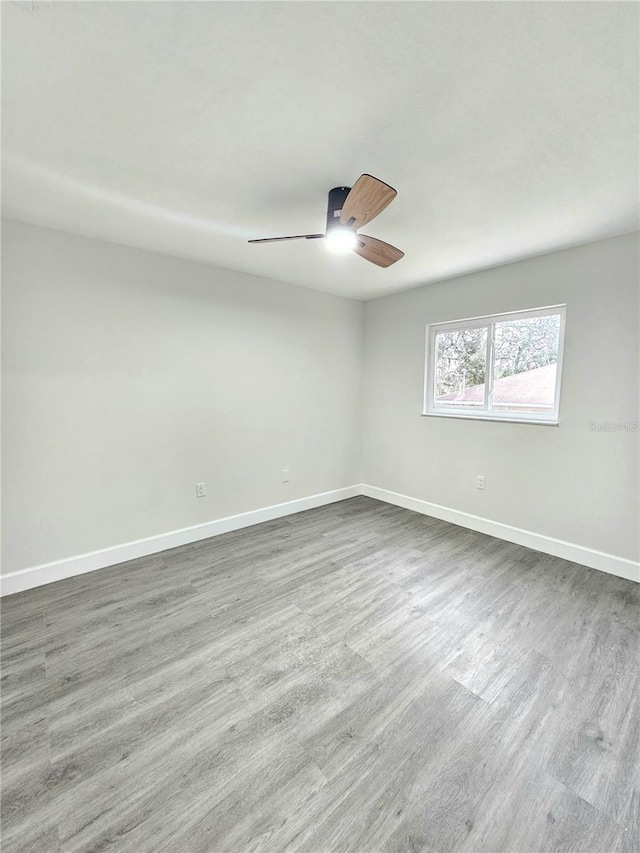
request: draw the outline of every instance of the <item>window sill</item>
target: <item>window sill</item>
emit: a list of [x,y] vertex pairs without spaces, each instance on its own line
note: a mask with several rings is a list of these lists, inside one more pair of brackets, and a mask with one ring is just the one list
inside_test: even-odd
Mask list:
[[420,417],[429,417],[486,421],[536,425],[551,426],[555,427],[559,426],[559,420],[548,420],[502,417],[495,415],[477,415],[456,413],[434,412],[422,412]]

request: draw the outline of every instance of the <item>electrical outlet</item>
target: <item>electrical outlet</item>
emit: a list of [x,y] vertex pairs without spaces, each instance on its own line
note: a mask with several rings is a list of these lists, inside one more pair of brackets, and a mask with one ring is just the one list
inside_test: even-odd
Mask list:
[[476,485],[478,489],[484,490],[485,488],[485,476],[483,475],[477,475]]
[[284,468],[281,472],[281,482],[284,483],[288,483],[290,480],[290,473],[289,468]]
[[198,498],[205,497],[206,495],[206,485],[203,481],[203,483],[197,483],[196,486],[196,495]]

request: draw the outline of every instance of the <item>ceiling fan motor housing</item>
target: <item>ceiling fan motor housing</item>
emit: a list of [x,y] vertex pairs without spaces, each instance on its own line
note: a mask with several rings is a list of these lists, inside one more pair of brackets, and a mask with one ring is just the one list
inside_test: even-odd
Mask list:
[[352,188],[348,187],[335,187],[329,191],[328,196],[327,222],[326,229],[327,234],[332,228],[339,227],[345,227],[340,225],[339,217],[347,196]]

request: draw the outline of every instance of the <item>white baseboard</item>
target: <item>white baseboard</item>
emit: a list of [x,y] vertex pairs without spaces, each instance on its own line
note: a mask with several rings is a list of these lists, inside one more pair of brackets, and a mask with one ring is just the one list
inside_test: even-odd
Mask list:
[[353,486],[322,493],[219,519],[182,529],[53,562],[32,567],[0,576],[0,595],[5,596],[50,583],[177,547],[257,524],[350,498],[361,494],[361,486]]
[[41,565],[0,576],[0,595],[4,596],[103,568],[257,524],[360,495],[366,496],[555,556],[633,581],[640,582],[640,564],[636,562],[443,506],[366,484],[362,484],[310,496],[215,520],[202,524]]
[[361,494],[426,515],[561,558],[629,580],[640,582],[640,563],[554,538],[546,536],[457,510],[373,486],[362,484]]

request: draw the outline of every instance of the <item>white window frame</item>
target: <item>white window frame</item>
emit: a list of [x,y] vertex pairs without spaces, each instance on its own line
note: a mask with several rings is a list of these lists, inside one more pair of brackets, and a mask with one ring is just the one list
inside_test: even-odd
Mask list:
[[[425,381],[424,385],[423,416],[440,417],[550,425],[558,425],[562,372],[566,310],[566,305],[555,305],[532,309],[484,316],[449,322],[443,322],[426,325],[426,334]],[[491,411],[490,404],[494,381],[493,370],[495,325],[502,322],[551,315],[559,315],[560,321],[555,396],[553,411],[548,414],[525,412]],[[442,405],[435,406],[434,390],[436,367],[435,343],[437,332],[443,332],[479,328],[487,328],[487,350],[485,372],[485,389],[484,404],[462,409],[458,406],[449,408]]]

